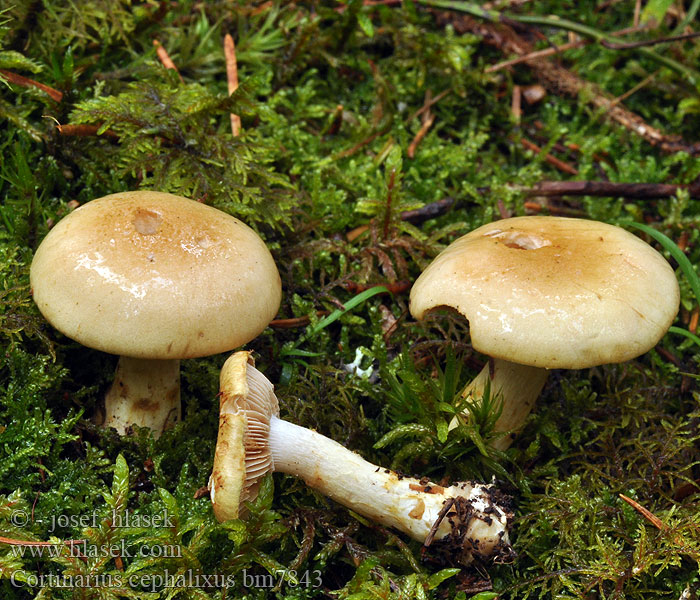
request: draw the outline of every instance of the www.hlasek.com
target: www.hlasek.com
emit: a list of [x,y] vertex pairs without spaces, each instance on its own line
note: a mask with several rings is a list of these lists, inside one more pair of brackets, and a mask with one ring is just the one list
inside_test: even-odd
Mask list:
[[241,573],[226,575],[202,574],[189,570],[182,573],[170,573],[167,569],[161,574],[136,574],[128,575],[124,573],[88,575],[44,574],[39,575],[22,571],[13,572],[10,578],[11,584],[16,587],[67,589],[130,588],[143,591],[155,592],[175,588],[233,588],[238,587],[247,589],[260,588],[279,589],[284,586],[291,588],[317,588],[322,587],[321,570],[296,571],[292,570],[278,570],[273,574],[253,574],[244,569]]
[[51,544],[42,543],[38,544],[29,542],[24,544],[11,546],[11,555],[16,558],[51,558],[66,557],[83,559],[88,558],[119,558],[123,559],[136,557],[147,558],[182,558],[182,549],[178,544],[130,545],[123,538],[119,543],[109,544],[91,544],[86,540],[71,540],[67,542]]

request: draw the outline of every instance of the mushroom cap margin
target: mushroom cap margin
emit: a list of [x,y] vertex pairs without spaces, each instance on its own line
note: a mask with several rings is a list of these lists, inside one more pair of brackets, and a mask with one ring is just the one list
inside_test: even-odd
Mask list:
[[516,217],[487,224],[458,239],[440,253],[415,282],[410,294],[410,310],[420,320],[430,311],[440,307],[453,308],[468,319],[473,348],[493,357],[542,368],[581,368],[628,360],[647,352],[664,335],[678,311],[680,296],[676,277],[668,262],[648,244],[622,228],[594,221],[557,217]]
[[244,511],[244,502],[255,500],[262,477],[275,470],[268,443],[270,417],[279,415],[279,405],[272,385],[254,366],[254,362],[249,352],[241,351],[231,355],[223,365],[220,375],[220,421],[212,473],[209,483],[211,501],[216,518],[220,521],[236,518]]

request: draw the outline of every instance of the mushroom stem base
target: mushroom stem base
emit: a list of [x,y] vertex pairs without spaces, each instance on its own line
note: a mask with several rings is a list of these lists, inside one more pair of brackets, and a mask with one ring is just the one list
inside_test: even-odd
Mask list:
[[[485,393],[487,384],[489,384],[491,397],[499,396],[502,402],[502,411],[495,425],[495,431],[508,433],[492,443],[492,447],[502,450],[507,449],[515,438],[516,433],[521,429],[527,417],[533,408],[549,374],[548,370],[542,368],[523,365],[500,359],[490,359],[479,374],[465,388],[462,393],[462,397],[482,398]],[[456,421],[452,421],[451,426],[456,426]]]
[[119,360],[112,386],[105,396],[105,408],[104,427],[113,427],[124,436],[132,424],[152,429],[155,438],[179,421],[181,416],[180,405],[179,360],[157,360],[132,358],[122,356]]

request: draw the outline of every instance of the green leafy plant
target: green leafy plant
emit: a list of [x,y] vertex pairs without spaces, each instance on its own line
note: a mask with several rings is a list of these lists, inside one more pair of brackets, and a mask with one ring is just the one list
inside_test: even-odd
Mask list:
[[[689,284],[694,296],[694,306],[697,306],[700,301],[700,280],[692,264],[685,254],[672,240],[662,233],[650,226],[638,223],[630,222],[628,225],[644,232],[661,244],[664,250],[666,250],[678,264],[682,272]],[[669,327],[669,332],[683,336],[700,346],[700,337],[685,329],[675,326]]]
[[459,470],[451,476],[483,477],[496,474],[500,477],[507,478],[508,472],[499,462],[503,455],[489,446],[489,442],[504,435],[493,430],[500,413],[501,404],[497,395],[492,395],[488,387],[483,397],[475,401],[463,398],[461,392],[467,382],[462,374],[462,364],[456,357],[453,350],[448,347],[444,367],[435,364],[436,377],[427,377],[425,371],[418,371],[408,353],[399,357],[394,365],[388,363],[382,370],[381,377],[387,387],[386,396],[386,408],[388,421],[396,423],[374,446],[377,450],[406,439],[418,438],[404,444],[394,455],[391,467],[398,468],[408,459],[415,460],[419,456],[421,461],[454,466]]

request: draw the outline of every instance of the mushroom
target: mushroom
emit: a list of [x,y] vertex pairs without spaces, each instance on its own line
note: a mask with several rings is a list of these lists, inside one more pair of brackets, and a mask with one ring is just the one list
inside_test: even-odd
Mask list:
[[410,295],[410,311],[418,320],[439,307],[453,309],[468,319],[473,348],[491,357],[489,362],[463,392],[464,397],[482,397],[488,382],[491,392],[502,396],[502,412],[496,424],[496,431],[511,433],[495,441],[494,446],[502,450],[509,446],[531,410],[551,368],[577,369],[629,360],[650,350],[667,331],[679,309],[679,290],[674,271],[663,257],[645,242],[621,228],[596,221],[546,216],[530,216],[505,219],[485,225],[458,239],[440,253],[415,282]]
[[34,301],[47,320],[62,333],[86,346],[120,356],[113,384],[106,396],[104,425],[125,433],[130,424],[152,428],[156,436],[180,419],[179,359],[215,354],[235,348],[256,337],[276,314],[281,298],[281,281],[272,256],[260,237],[241,221],[214,208],[174,195],[150,191],[117,193],[87,203],[60,221],[42,241],[33,259],[30,275]]
[[221,521],[239,517],[245,510],[245,502],[255,499],[261,478],[268,473],[277,471],[301,477],[309,486],[358,513],[385,526],[394,528],[425,544],[442,549],[458,562],[466,564],[475,559],[505,562],[513,558],[514,554],[509,543],[508,532],[512,515],[508,507],[508,499],[492,485],[463,482],[444,487],[427,480],[410,478],[372,464],[336,442],[318,433],[278,418],[279,409],[273,386],[267,378],[255,368],[248,352],[237,352],[226,360],[220,375],[220,422],[212,475],[209,483],[211,500],[216,518]]

